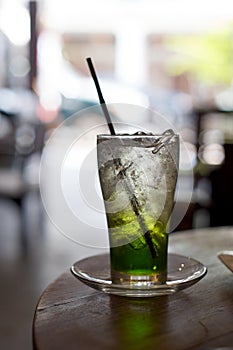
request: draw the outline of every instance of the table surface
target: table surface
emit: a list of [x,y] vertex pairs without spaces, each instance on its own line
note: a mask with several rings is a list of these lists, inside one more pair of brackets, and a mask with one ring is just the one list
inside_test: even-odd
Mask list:
[[233,249],[233,227],[222,227],[179,232],[170,234],[169,245],[169,251],[197,259],[207,266],[208,270],[207,275],[195,285],[171,295],[148,298],[131,298],[109,295],[91,288],[79,281],[68,271],[62,274],[59,278],[49,285],[42,295],[36,308],[33,326],[33,334],[34,348],[39,350],[64,349],[70,350],[75,349],[87,350],[94,349],[110,349],[133,350],[146,349],[187,349],[211,349],[219,347],[233,347],[233,274],[217,259],[217,253],[222,250]]

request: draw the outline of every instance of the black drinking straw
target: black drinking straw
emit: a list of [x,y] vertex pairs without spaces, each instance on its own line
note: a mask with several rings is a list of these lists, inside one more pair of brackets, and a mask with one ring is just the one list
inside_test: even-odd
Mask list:
[[94,67],[92,61],[90,57],[89,56],[86,60],[90,70],[91,75],[94,81],[98,95],[101,106],[107,121],[108,125],[111,135],[116,135],[114,127],[112,123],[111,118],[109,113],[104,99],[102,93],[98,80]]
[[[149,230],[148,231],[144,221],[140,214],[140,206],[136,197],[132,189],[129,181],[126,181],[125,185],[130,199],[131,204],[138,221],[141,228],[144,233],[145,238],[150,250],[151,254],[153,258],[156,257],[156,253]],[[111,118],[109,113],[104,99],[102,93],[98,80],[92,61],[90,57],[89,56],[86,60],[92,77],[94,81],[102,109],[106,118],[111,135],[116,135],[114,127],[112,123]],[[121,163],[122,162],[118,159],[114,159],[116,166],[119,170],[119,174],[123,179],[127,179],[127,174],[126,176],[125,170]]]

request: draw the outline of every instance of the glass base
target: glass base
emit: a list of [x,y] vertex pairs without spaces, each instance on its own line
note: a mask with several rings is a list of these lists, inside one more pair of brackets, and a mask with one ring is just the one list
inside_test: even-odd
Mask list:
[[168,270],[166,282],[159,284],[155,281],[148,280],[146,281],[144,277],[142,284],[138,279],[137,283],[124,283],[119,284],[112,280],[110,269],[110,259],[109,254],[104,254],[102,255],[92,256],[77,262],[71,267],[71,271],[75,277],[87,285],[93,288],[109,294],[132,297],[148,297],[172,294],[178,291],[189,287],[196,283],[206,275],[207,269],[203,264],[196,260],[188,257],[174,254],[168,254]]
[[131,275],[122,273],[112,270],[111,273],[111,277],[113,284],[127,285],[138,286],[152,286],[156,284],[160,285],[166,283],[167,278],[167,274],[163,274],[143,275]]

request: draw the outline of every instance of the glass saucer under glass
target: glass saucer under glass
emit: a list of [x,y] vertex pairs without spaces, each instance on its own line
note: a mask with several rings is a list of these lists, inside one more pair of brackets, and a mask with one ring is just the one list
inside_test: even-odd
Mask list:
[[110,266],[110,261],[109,254],[105,254],[93,256],[84,259],[77,262],[71,267],[71,271],[75,277],[87,285],[93,288],[109,294],[131,297],[151,297],[171,294],[183,289],[190,287],[204,277],[207,272],[207,268],[200,262],[192,258],[170,253],[168,256],[168,276],[165,284],[151,284],[145,285],[115,284],[111,281]]

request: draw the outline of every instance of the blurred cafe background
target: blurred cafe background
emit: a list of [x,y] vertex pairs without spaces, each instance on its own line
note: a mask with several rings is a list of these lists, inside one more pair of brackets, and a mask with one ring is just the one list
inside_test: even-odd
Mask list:
[[[38,1],[16,0],[0,0],[0,251],[0,274],[1,280],[0,349],[31,349],[31,327],[35,306],[42,291],[50,282],[82,256],[94,253],[91,248],[80,246],[62,236],[48,218],[41,202],[39,187],[39,169],[44,147],[53,130],[75,113],[98,103],[96,92],[85,62],[86,57],[91,56],[97,69],[105,99],[110,103],[127,103],[143,106],[164,115],[176,128],[181,135],[186,152],[180,164],[181,193],[177,207],[187,212],[175,230],[182,230],[202,227],[232,225],[233,220],[231,200],[233,196],[233,11],[231,0],[214,1],[156,0],[42,0]],[[128,122],[153,131],[156,127],[153,114],[148,113],[147,118],[137,115]],[[48,165],[47,189],[53,204],[54,194],[50,192],[53,167]],[[83,120],[81,128],[90,127],[92,122]],[[62,139],[56,150],[62,149]],[[191,177],[193,181],[193,189],[189,186]]]

